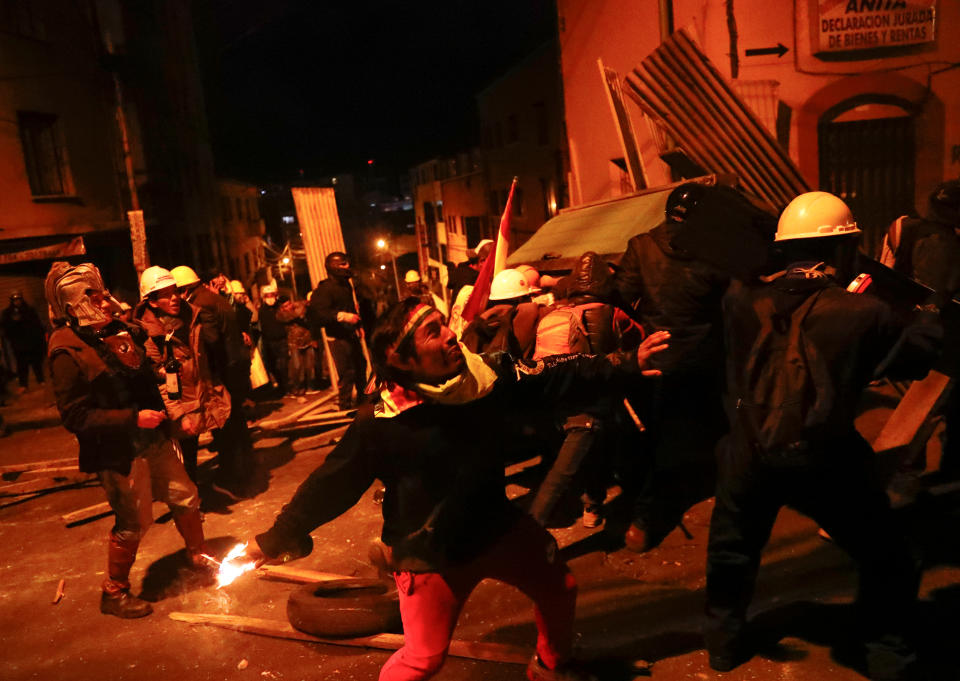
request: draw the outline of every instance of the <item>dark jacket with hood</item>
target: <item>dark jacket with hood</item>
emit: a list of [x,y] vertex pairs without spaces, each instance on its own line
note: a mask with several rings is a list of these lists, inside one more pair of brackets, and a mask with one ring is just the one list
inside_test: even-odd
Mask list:
[[319,339],[321,328],[326,331],[327,337],[336,339],[357,340],[358,324],[348,324],[337,320],[337,314],[342,311],[359,315],[349,278],[331,276],[320,282],[314,290],[308,308],[308,318],[314,338]]
[[234,308],[227,299],[211,291],[202,285],[198,285],[186,295],[188,303],[201,309],[202,338],[208,349],[212,371],[221,382],[231,386],[231,380],[242,380],[249,373],[250,355],[249,348],[245,345]]
[[[143,349],[143,333],[139,328],[116,321],[104,330],[119,354],[112,353],[105,341],[91,331],[67,326],[58,327],[51,336],[48,353],[56,402],[65,428],[76,436],[79,443],[79,466],[81,471],[91,473],[107,469],[129,475],[132,460],[144,447],[166,436],[163,429],[141,429],[137,427],[138,412],[145,409],[163,411],[164,407],[153,368]],[[129,358],[127,364],[118,359],[118,354]]]
[[670,224],[665,222],[649,232],[631,238],[620,262],[616,285],[623,299],[631,304],[637,301],[640,322],[647,333],[663,330],[671,332],[670,347],[652,358],[651,366],[660,369],[667,375],[673,373],[716,374],[723,363],[721,300],[729,281],[728,277],[714,268],[693,258],[671,245]]
[[[760,439],[754,424],[761,421],[746,412],[756,408],[769,412],[768,405],[756,405],[752,388],[762,382],[775,385],[775,372],[785,373],[800,367],[808,375],[802,395],[771,394],[770,404],[786,405],[780,413],[791,419],[787,441],[810,444],[814,451],[860,437],[853,426],[861,394],[869,382],[884,375],[902,379],[924,377],[939,348],[940,328],[934,313],[923,313],[912,321],[898,319],[887,304],[872,295],[849,293],[828,275],[811,276],[815,263],[798,263],[786,269],[786,274],[770,284],[748,286],[735,280],[723,300],[728,349],[727,375],[730,400],[734,406],[733,433],[748,442]],[[791,350],[783,362],[771,360],[775,354],[769,330],[777,327],[785,337],[794,326],[803,332],[800,358]],[[768,432],[778,428],[784,433],[784,423],[768,419]],[[799,310],[807,301],[811,302],[801,314]]]
[[536,405],[575,396],[586,400],[631,378],[638,370],[635,354],[600,356],[556,356],[534,363],[516,363],[507,355],[484,356],[498,377],[490,394],[458,406],[424,402],[390,418],[375,418],[373,406],[362,407],[357,418],[324,463],[307,478],[267,532],[256,537],[267,556],[301,552],[313,529],[347,511],[377,479],[384,487],[382,541],[392,549],[395,568],[402,570],[431,571],[467,561],[481,553],[509,528],[521,511],[506,498],[503,455],[512,432],[511,417]]

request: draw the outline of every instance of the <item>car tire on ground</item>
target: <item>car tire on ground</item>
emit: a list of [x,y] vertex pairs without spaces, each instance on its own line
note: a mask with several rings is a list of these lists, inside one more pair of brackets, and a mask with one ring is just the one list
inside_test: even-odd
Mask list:
[[398,596],[395,585],[385,581],[366,579],[342,579],[308,585],[291,593],[287,607],[288,620],[297,630],[323,637],[359,637],[400,630],[400,616]]

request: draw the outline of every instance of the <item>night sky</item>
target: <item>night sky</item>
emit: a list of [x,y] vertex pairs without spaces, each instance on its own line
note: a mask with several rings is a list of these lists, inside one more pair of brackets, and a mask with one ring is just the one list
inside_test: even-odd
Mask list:
[[372,157],[381,173],[401,172],[417,162],[476,145],[478,138],[474,95],[557,32],[553,0],[421,0],[368,2],[343,0],[219,0],[193,4],[209,122],[219,174],[256,182],[292,180],[302,168],[306,176],[358,170]]

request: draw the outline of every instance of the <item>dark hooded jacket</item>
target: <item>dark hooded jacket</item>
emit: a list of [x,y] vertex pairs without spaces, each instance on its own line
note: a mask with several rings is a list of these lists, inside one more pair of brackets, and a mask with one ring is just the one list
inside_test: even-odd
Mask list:
[[[786,440],[824,446],[859,437],[853,427],[860,396],[870,381],[883,376],[902,379],[924,377],[939,348],[940,328],[935,314],[925,313],[913,320],[898,319],[887,304],[870,295],[849,293],[828,276],[808,276],[814,263],[803,263],[788,267],[786,275],[769,284],[749,286],[734,280],[723,301],[728,350],[727,373],[729,395],[736,415],[732,424],[734,433],[748,442],[761,439],[753,424],[759,422],[746,413],[756,401],[751,389],[762,381],[775,385],[774,373],[801,368],[809,375],[801,395],[772,395],[769,404],[784,404],[783,414],[794,411],[793,402],[802,404],[800,416]],[[770,337],[769,328],[781,328],[784,335],[800,323],[804,338],[799,356],[787,353],[786,363],[771,362],[773,343],[759,341]],[[813,296],[817,296],[801,317],[793,314]],[[783,429],[780,423],[767,420],[768,430]]]
[[576,355],[556,356],[534,363],[517,364],[507,355],[484,356],[499,376],[490,394],[462,404],[449,405],[426,402],[408,409],[393,418],[377,418],[370,406],[361,409],[353,424],[323,464],[307,478],[267,532],[257,536],[258,543],[269,557],[301,552],[314,528],[337,517],[353,506],[376,479],[381,481],[386,489],[382,506],[384,543],[392,549],[396,569],[428,572],[468,561],[485,550],[504,533],[522,512],[506,498],[503,453],[507,451],[514,415],[537,405],[573,397],[586,399],[637,377],[636,355],[631,353],[597,357]]
[[631,238],[620,262],[615,284],[623,299],[629,304],[636,302],[641,324],[647,333],[664,330],[671,333],[669,348],[653,357],[651,366],[662,370],[666,374],[716,374],[723,363],[723,334],[721,314],[721,300],[730,278],[714,268],[693,258],[671,245],[671,225],[665,222],[649,232]]

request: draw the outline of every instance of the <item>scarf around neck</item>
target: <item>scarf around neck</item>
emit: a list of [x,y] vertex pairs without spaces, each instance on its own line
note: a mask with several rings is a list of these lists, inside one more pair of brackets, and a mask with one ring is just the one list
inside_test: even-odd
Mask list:
[[484,397],[493,391],[497,378],[496,372],[488,366],[481,356],[470,351],[461,344],[461,349],[465,359],[464,369],[456,376],[439,385],[420,383],[415,384],[412,389],[395,384],[389,384],[380,392],[380,400],[375,409],[375,418],[392,418],[413,407],[425,403],[432,403],[448,405],[464,404]]

